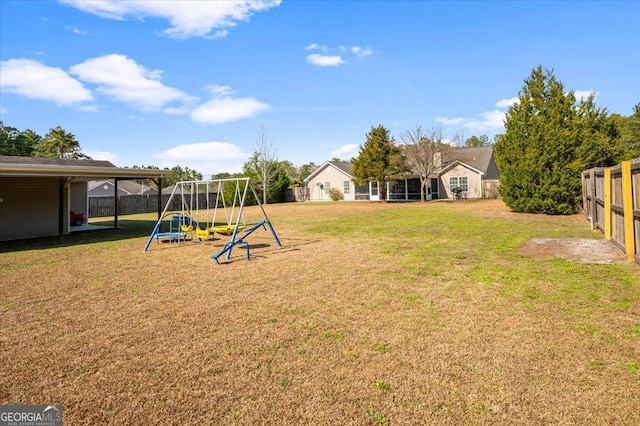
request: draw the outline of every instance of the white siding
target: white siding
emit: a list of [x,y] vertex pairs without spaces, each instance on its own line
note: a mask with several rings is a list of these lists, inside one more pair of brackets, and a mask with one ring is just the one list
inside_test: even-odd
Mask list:
[[78,213],[85,213],[88,217],[88,196],[87,198],[88,187],[87,182],[75,182],[70,185],[70,201],[69,210]]
[[[351,181],[350,184],[350,193],[344,194],[344,186],[344,181],[350,181],[350,179],[345,173],[329,164],[321,171],[311,179],[308,182],[309,196],[309,200],[314,201],[332,201],[325,183],[329,183],[330,188],[335,188],[341,191],[344,195],[344,201],[345,200],[355,200],[355,187]],[[322,184],[322,189],[318,184],[318,183]]]
[[[5,177],[0,179],[0,237],[0,241],[4,241],[58,235],[58,197],[59,189],[58,178],[17,178]],[[65,231],[68,232],[68,212],[66,210]]]
[[481,187],[481,179],[479,173],[461,165],[457,165],[441,175],[439,198],[456,198],[451,192],[449,186],[449,177],[468,177],[468,191],[463,194],[464,198],[470,198],[474,199],[478,198],[482,198]]

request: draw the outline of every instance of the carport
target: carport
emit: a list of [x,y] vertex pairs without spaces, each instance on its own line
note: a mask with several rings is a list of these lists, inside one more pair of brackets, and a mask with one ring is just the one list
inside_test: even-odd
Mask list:
[[150,179],[159,187],[158,206],[158,217],[162,211],[162,176],[167,172],[155,169],[139,169],[119,168],[108,161],[9,156],[0,156],[0,241],[41,237],[57,235],[61,243],[64,239],[64,235],[70,231],[69,218],[74,206],[87,206],[87,182],[91,180],[112,179],[115,183],[114,195],[116,203],[114,227],[118,227],[117,187],[120,180]]

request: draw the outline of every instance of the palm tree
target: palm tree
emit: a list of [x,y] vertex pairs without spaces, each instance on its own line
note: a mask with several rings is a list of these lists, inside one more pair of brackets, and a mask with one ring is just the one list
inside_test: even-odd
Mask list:
[[65,131],[60,125],[51,129],[39,144],[38,156],[58,158],[90,158],[81,152],[80,151],[80,145],[73,134]]

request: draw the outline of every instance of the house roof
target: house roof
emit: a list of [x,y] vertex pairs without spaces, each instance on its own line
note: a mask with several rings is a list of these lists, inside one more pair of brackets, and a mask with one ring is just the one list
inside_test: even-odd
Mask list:
[[176,187],[179,186],[174,184],[174,185],[169,186],[162,189],[163,193],[169,194],[173,193],[174,189],[178,192],[176,193],[190,194],[190,190],[188,187],[182,186],[182,189],[178,188],[177,190]]
[[493,155],[493,146],[488,146],[484,147],[462,148],[452,149],[447,158],[443,159],[443,167],[441,171],[448,169],[451,164],[456,161],[486,174],[490,166]]
[[[487,146],[485,147],[463,148],[456,148],[449,151],[447,156],[443,159],[441,168],[432,176],[434,177],[454,166],[460,164],[482,174],[486,174],[491,167],[493,155],[493,146]],[[353,179],[352,172],[353,168],[353,164],[349,162],[344,162],[326,161],[312,172],[308,177],[304,179],[304,182],[308,182],[328,167],[332,166],[343,173],[351,179]],[[416,174],[407,174],[400,177],[403,178],[414,178],[419,176]]]
[[454,160],[438,171],[438,175],[442,175],[443,174],[450,169],[456,166],[456,165],[460,165],[482,175],[486,173],[470,165],[459,160]]
[[[143,186],[141,184],[131,181],[124,180],[118,182],[118,188],[126,192],[131,195],[135,195],[148,192],[149,191],[153,191],[157,192],[156,188],[153,187]],[[115,184],[113,180],[100,180],[96,181],[92,181],[88,183],[88,190],[90,191],[100,186],[107,184],[113,187]]]
[[351,179],[353,178],[352,173],[353,168],[353,164],[349,162],[327,161],[321,165],[317,168],[308,176],[304,180],[305,183],[312,179],[317,175],[328,167],[332,167],[338,170],[344,174]]
[[0,176],[18,176],[72,177],[81,180],[110,179],[108,178],[121,179],[159,178],[168,172],[155,169],[140,169],[118,168],[108,161],[77,159],[65,159],[13,156],[0,156]]

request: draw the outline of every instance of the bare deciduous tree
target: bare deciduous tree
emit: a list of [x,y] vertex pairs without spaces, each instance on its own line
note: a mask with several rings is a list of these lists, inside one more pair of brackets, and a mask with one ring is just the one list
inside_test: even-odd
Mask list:
[[269,140],[265,127],[263,125],[259,132],[255,150],[246,167],[251,174],[255,175],[257,180],[257,184],[262,193],[262,203],[267,204],[267,191],[273,183],[274,179],[278,174],[282,166],[278,160],[276,150]]
[[447,156],[452,147],[443,141],[443,130],[439,127],[435,127],[425,132],[419,124],[414,129],[405,131],[401,135],[401,139],[403,143],[403,150],[407,165],[410,167],[411,171],[419,176],[421,185],[421,202],[425,202],[425,191],[431,175],[440,170],[442,158]]

